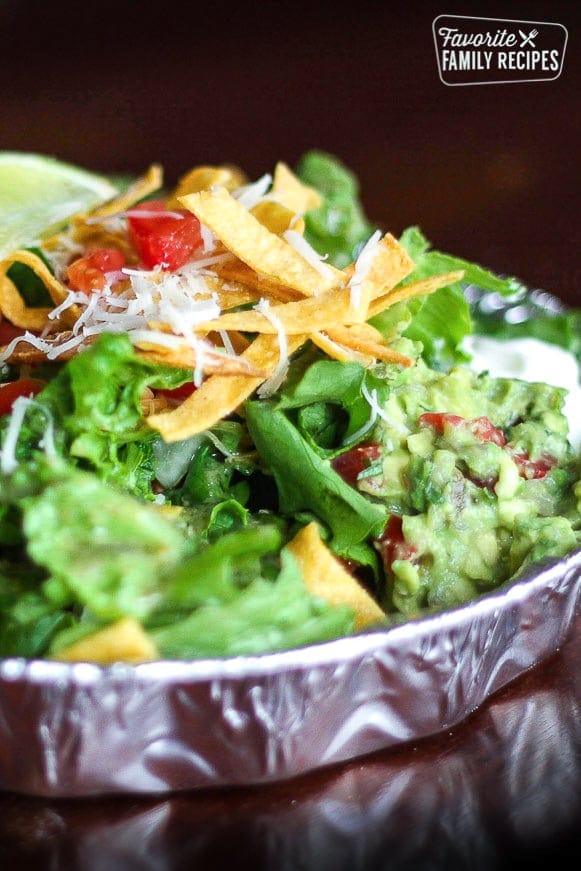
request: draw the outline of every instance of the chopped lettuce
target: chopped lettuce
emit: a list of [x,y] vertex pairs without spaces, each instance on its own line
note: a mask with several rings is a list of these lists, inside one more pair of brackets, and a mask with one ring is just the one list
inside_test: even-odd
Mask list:
[[297,168],[297,175],[304,183],[317,189],[323,196],[322,206],[308,212],[305,218],[305,237],[312,246],[323,255],[328,255],[329,262],[340,269],[346,266],[355,258],[358,251],[375,229],[366,217],[359,199],[359,187],[356,177],[342,162],[332,155],[318,150],[311,150],[303,156]]

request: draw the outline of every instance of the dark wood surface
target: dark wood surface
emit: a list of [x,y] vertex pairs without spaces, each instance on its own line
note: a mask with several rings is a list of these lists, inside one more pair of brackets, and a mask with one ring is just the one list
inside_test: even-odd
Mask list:
[[[160,160],[170,181],[198,162],[235,161],[256,178],[281,158],[293,165],[307,148],[319,147],[337,154],[357,172],[369,217],[396,233],[417,222],[435,245],[555,293],[571,304],[580,304],[579,227],[579,13],[577,5],[557,2],[466,3],[357,3],[341,14],[322,3],[238,5],[234,14],[223,4],[192,4],[188,14],[141,4],[103,1],[97,5],[1,3],[0,22],[4,36],[0,80],[0,146],[44,152],[102,171],[138,172]],[[581,647],[578,620],[574,636],[560,652],[505,689],[454,731],[297,781],[270,787],[162,798],[52,802],[0,795],[0,868],[46,869],[330,869],[488,869],[520,867],[519,862],[537,859],[560,869],[578,867],[581,824]],[[556,82],[447,89],[437,77],[431,30],[432,17],[443,12],[558,21],[570,29],[563,74]]]

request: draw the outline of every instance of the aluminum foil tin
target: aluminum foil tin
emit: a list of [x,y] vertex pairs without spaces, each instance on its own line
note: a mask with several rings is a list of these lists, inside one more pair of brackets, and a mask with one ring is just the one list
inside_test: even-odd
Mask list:
[[284,779],[451,728],[475,710],[486,698],[561,646],[581,605],[581,551],[466,606],[386,629],[287,652],[250,657],[184,662],[168,661],[131,666],[103,666],[14,659],[0,660],[0,788],[40,796],[82,796],[111,793],[156,793],[231,785],[247,785]]

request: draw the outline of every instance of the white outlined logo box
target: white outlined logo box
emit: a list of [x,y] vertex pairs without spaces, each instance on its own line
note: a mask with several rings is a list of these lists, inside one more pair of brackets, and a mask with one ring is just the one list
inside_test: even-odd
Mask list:
[[448,86],[458,86],[553,81],[562,74],[568,35],[567,27],[555,22],[492,18],[441,14],[434,19],[432,27],[439,76],[442,83]]

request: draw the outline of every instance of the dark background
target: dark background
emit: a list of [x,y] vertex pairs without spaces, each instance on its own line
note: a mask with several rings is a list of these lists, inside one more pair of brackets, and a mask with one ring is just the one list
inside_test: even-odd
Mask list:
[[[558,2],[421,2],[283,3],[132,3],[103,0],[98,3],[0,2],[2,45],[0,68],[0,147],[49,153],[99,171],[141,172],[153,161],[162,162],[169,182],[198,162],[236,161],[252,178],[272,169],[279,158],[294,166],[304,150],[315,147],[334,152],[358,174],[369,217],[395,233],[417,222],[436,247],[467,257],[577,303],[580,274],[576,252],[580,192],[578,158],[581,143],[579,101],[579,4]],[[562,77],[551,82],[447,88],[438,77],[431,27],[434,16],[444,13],[555,21],[568,27],[569,38]]]

